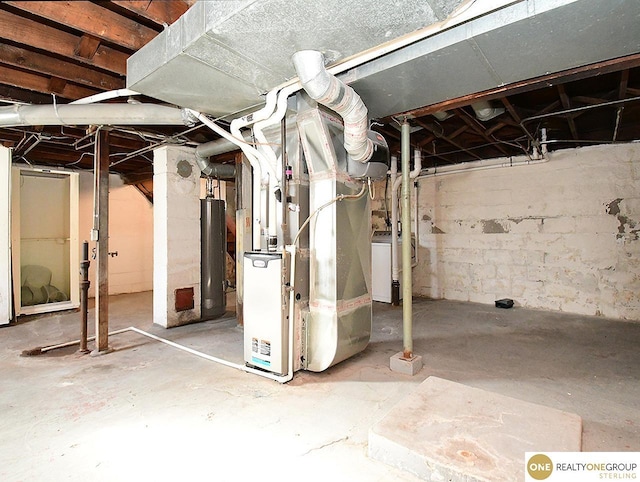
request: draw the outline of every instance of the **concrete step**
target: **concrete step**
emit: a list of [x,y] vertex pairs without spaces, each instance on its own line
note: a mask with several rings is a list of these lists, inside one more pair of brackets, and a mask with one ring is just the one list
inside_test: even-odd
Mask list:
[[582,419],[578,415],[515,399],[432,376],[428,378],[410,395],[401,401],[380,421],[370,429],[368,450],[370,457],[430,481],[487,481],[491,482],[524,480],[525,452],[581,451]]

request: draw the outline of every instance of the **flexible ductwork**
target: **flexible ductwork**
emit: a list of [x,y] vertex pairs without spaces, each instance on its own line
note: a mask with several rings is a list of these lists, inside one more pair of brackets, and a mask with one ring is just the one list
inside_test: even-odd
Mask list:
[[17,105],[0,108],[0,126],[5,127],[45,125],[191,125],[195,119],[184,109],[151,104],[65,104],[61,105]]
[[324,64],[324,55],[320,52],[311,50],[297,51],[291,58],[303,88],[312,99],[338,113],[344,119],[344,145],[345,149],[353,160],[364,163],[368,161],[373,155],[373,143],[368,137],[368,124],[367,109],[360,97],[355,91],[326,70]]
[[483,121],[487,121],[492,119],[505,112],[505,108],[498,108],[494,107],[487,101],[480,101],[470,104],[475,113],[478,120]]

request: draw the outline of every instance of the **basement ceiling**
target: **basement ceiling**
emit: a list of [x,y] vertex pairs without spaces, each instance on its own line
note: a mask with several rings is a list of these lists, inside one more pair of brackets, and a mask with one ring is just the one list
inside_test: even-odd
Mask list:
[[[561,36],[563,25],[552,18],[532,24],[525,21],[511,31],[500,58],[503,73],[514,65],[533,76],[525,78],[501,75],[498,81],[474,91],[453,91],[443,98],[410,96],[404,95],[404,77],[376,75],[374,62],[342,74],[368,102],[377,103],[372,110],[378,116],[373,127],[385,135],[393,151],[400,149],[398,123],[407,118],[413,127],[412,144],[423,149],[423,159],[427,167],[529,153],[545,127],[550,150],[596,143],[625,142],[640,140],[640,55],[640,4],[635,0],[581,0],[576,3],[594,10],[579,37],[584,52],[604,54],[576,57],[576,28]],[[54,101],[64,103],[105,91],[126,87],[126,64],[129,57],[149,43],[188,10],[194,0],[106,1],[5,1],[0,3],[0,104],[21,103],[50,104]],[[0,129],[0,143],[13,148],[16,161],[81,169],[92,169],[93,135],[87,126],[41,127]],[[152,148],[163,143],[194,145],[216,139],[216,135],[201,126],[167,128],[116,128],[111,135],[112,171],[124,174],[132,183],[150,179],[152,174]],[[439,70],[437,76],[422,74],[410,80],[414,88],[428,91],[448,82],[448,88],[474,73],[466,63],[458,63],[455,69]],[[393,37],[441,20],[449,3],[435,0],[422,2],[423,13],[413,12]],[[471,105],[483,100],[498,108],[491,119],[481,121]],[[273,0],[234,2],[204,2],[205,7],[246,4],[267,8]],[[349,29],[351,24],[366,27],[365,16],[342,18],[342,28]],[[242,38],[241,24],[227,23],[226,38]],[[448,53],[433,46],[437,39],[428,44],[435,55],[428,64],[434,66]],[[559,63],[560,71],[552,70],[554,59],[566,58],[569,51],[575,64]],[[321,5],[328,11],[343,2],[311,2],[316,9]],[[373,30],[368,41],[378,44],[381,31]],[[536,1],[510,2],[531,9]],[[526,44],[518,46],[519,32],[528,35]],[[262,25],[259,18],[245,17],[258,27]],[[476,43],[480,57],[487,47]],[[135,100],[160,102],[154,99],[137,96]],[[339,34],[332,32],[330,37],[340,42]],[[486,61],[498,69],[497,60]],[[500,43],[500,36],[486,40]],[[304,31],[315,28],[311,21]],[[607,52],[619,52],[610,58]],[[228,162],[229,155],[218,160]]]

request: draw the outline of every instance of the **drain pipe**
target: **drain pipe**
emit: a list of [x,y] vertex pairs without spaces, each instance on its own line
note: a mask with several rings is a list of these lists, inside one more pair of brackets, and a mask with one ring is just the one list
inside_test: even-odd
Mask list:
[[[257,142],[264,152],[266,161],[275,172],[274,176],[270,177],[270,192],[274,192],[281,187],[282,182],[282,168],[278,169],[278,159],[274,150],[264,134],[263,130],[271,126],[281,123],[286,114],[289,96],[300,89],[300,85],[296,82],[295,84],[284,88],[278,93],[277,108],[269,118],[256,122],[253,126],[253,132]],[[274,207],[267,212],[268,220],[268,249],[272,246],[270,242],[271,239],[277,239],[277,211]],[[284,206],[286,203],[286,198],[281,199]],[[282,151],[284,154],[284,146]]]
[[[107,336],[111,336],[128,332],[133,332],[160,342],[210,361],[232,368],[261,376],[284,384],[293,378],[293,357],[291,348],[289,359],[290,361],[288,373],[284,375],[279,375],[261,370],[259,370],[212,356],[142,330],[131,325],[130,327],[109,332]],[[53,350],[64,348],[80,344],[82,340],[71,341],[44,347],[37,347],[22,351],[21,356],[27,357],[41,355]],[[292,349],[293,334],[290,335],[289,345]],[[87,338],[88,342],[95,340],[95,335]]]
[[419,223],[418,186],[418,182],[415,180],[420,173],[422,168],[421,155],[421,149],[414,149],[414,170],[409,174],[414,186],[414,207],[415,205],[414,219],[415,252],[415,259],[410,266],[414,268],[418,265],[419,257]]
[[[402,183],[403,177],[397,175],[397,157],[393,156],[391,160],[391,169],[392,187],[391,192],[392,226],[391,254],[392,260],[392,305],[399,306],[399,289],[400,285],[399,278],[398,239],[397,219],[398,201],[397,191]],[[414,169],[408,174],[411,180],[416,179],[420,174],[422,169],[421,156],[421,149],[414,149]],[[411,264],[412,269],[417,265],[418,223],[418,216],[417,195],[416,197],[415,229],[416,243],[416,262]],[[409,242],[411,242],[411,229],[409,223]],[[405,225],[403,219],[403,229]]]
[[399,306],[400,302],[400,291],[399,272],[397,248],[398,242],[398,199],[396,185],[396,181],[398,178],[397,171],[397,156],[391,156],[391,166],[390,175],[392,188],[391,193],[391,252],[392,274],[391,297],[391,302],[393,306]]
[[411,359],[413,355],[412,326],[412,281],[411,258],[410,228],[411,224],[410,197],[410,172],[409,168],[410,154],[410,127],[405,118],[401,128],[401,158],[402,180],[402,218],[403,232],[408,228],[409,234],[409,241],[405,239],[402,245],[402,254],[403,310],[403,358],[407,359]]
[[365,163],[373,156],[373,143],[368,137],[368,111],[359,95],[351,88],[326,70],[324,64],[324,57],[322,53],[314,50],[305,50],[294,53],[292,59],[302,87],[312,99],[338,113],[344,119],[344,148],[354,161]]

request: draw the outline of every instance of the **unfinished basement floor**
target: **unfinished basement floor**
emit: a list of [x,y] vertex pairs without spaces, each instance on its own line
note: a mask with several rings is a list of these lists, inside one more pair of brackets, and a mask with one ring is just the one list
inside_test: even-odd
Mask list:
[[[202,359],[129,331],[109,338],[115,352],[97,357],[76,354],[76,346],[35,357],[19,357],[23,350],[79,338],[79,313],[40,316],[0,330],[0,481],[64,480],[72,481],[187,480],[236,481],[250,480],[417,481],[415,477],[366,457],[368,429],[430,375],[581,415],[583,422],[583,451],[640,451],[640,324],[518,308],[505,310],[479,304],[419,299],[414,302],[414,350],[423,357],[425,368],[414,378],[389,371],[389,358],[402,348],[402,309],[375,302],[372,340],[365,352],[322,373],[298,372],[293,381],[285,385]],[[242,363],[242,331],[231,312],[224,319],[166,330],[151,324],[152,296],[151,292],[110,297],[110,328],[114,330],[132,325],[198,350],[238,363]]]

